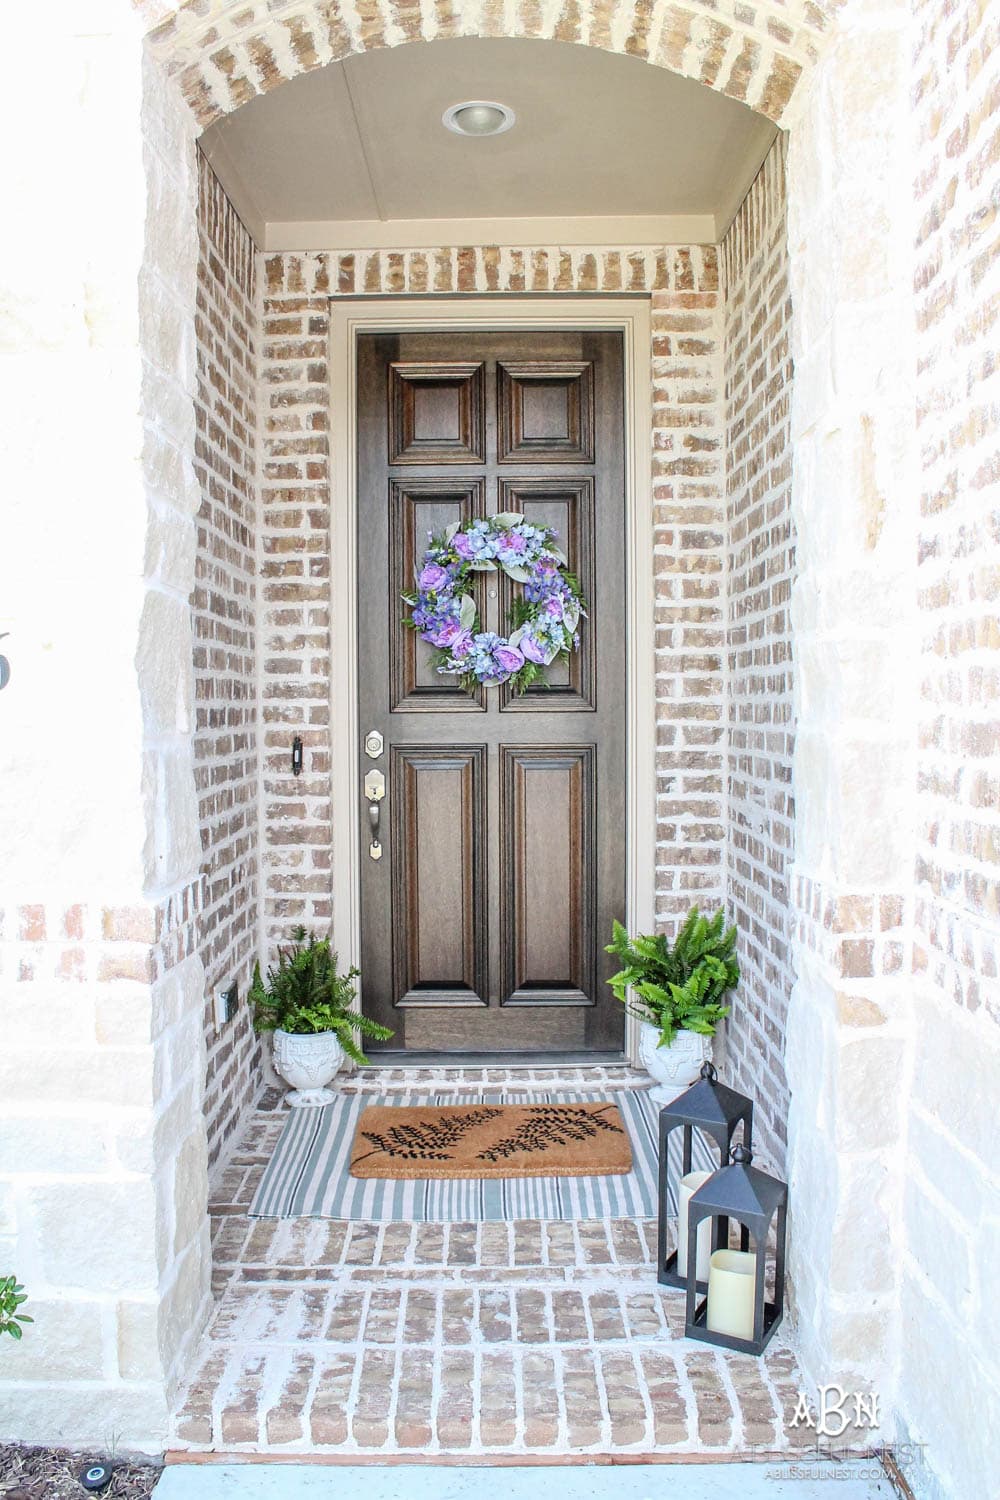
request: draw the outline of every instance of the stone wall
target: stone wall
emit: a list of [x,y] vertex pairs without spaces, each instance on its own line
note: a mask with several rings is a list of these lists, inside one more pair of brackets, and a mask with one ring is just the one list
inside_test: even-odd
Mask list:
[[[3,158],[4,195],[33,227],[0,246],[5,417],[17,439],[7,448],[0,591],[12,676],[2,696],[0,1015],[0,1265],[25,1283],[35,1321],[20,1344],[6,1339],[0,1374],[0,1438],[157,1448],[164,1442],[171,1391],[207,1308],[209,1270],[203,1089],[203,973],[193,936],[201,895],[191,740],[193,693],[189,612],[197,489],[193,476],[194,132],[180,101],[155,69],[144,70],[137,27],[117,4],[54,11],[44,29],[47,77],[74,102],[73,118],[38,108],[39,76],[26,66],[12,69],[0,105],[6,135],[20,144]],[[18,52],[37,41],[37,12],[14,6],[5,18],[5,40]]]
[[[195,750],[205,901],[200,917],[200,951],[206,974],[205,1029],[207,1048],[205,1106],[210,1162],[218,1158],[259,1086],[260,1050],[245,1001],[258,945],[258,822],[256,594],[257,492],[256,460],[258,323],[254,244],[204,157],[199,153],[196,442],[195,467],[201,494],[193,597],[195,705]],[[212,1009],[212,989],[237,984],[241,1002],[234,1018],[217,1030]]]
[[786,136],[779,135],[720,248],[725,307],[727,518],[727,903],[739,930],[742,979],[726,1029],[726,1080],[755,1099],[755,1136],[762,1160],[781,1170],[784,1164],[788,1094],[783,1060],[788,1003],[793,979],[790,950],[790,870],[795,810],[791,784],[794,741],[790,599],[796,546],[791,511],[791,369],[785,169]]
[[912,779],[914,654],[912,620],[914,375],[910,278],[912,248],[905,10],[893,0],[865,0],[846,9],[788,135],[788,209],[795,379],[792,396],[793,500],[797,562],[791,602],[795,645],[795,845],[792,877],[794,986],[788,1012],[786,1066],[790,1089],[788,1164],[793,1230],[791,1267],[802,1363],[812,1380],[877,1392],[890,1432],[899,1355],[898,1319],[901,1177],[910,1018],[909,947],[913,846]]
[[[899,1403],[913,1440],[925,1442],[933,1480],[921,1492],[933,1497],[972,1492],[971,1476],[997,1474],[993,1434],[1000,1422],[1000,1322],[991,1274],[1000,1245],[1000,1171],[995,1106],[1000,1075],[1000,670],[1000,388],[996,357],[1000,324],[1000,18],[995,9],[967,0],[951,8],[915,0],[909,80],[914,106],[917,170],[913,175],[915,223],[916,410],[918,523],[915,628],[920,650],[916,779],[917,830],[913,959],[914,1029],[901,1245],[902,1361]],[[930,1368],[948,1376],[931,1382],[922,1376]]]
[[[715,247],[638,248],[631,252],[484,246],[421,251],[267,256],[263,266],[262,596],[261,609],[263,795],[266,940],[270,947],[298,920],[323,930],[331,919],[331,865],[335,849],[329,794],[330,567],[327,338],[330,295],[480,292],[650,292],[652,300],[653,484],[656,585],[657,801],[657,916],[669,924],[695,900],[718,904],[723,890],[724,709],[722,692],[724,529],[724,477],[721,372],[721,300]],[[305,742],[305,770],[300,778],[290,775],[290,746],[296,732]]]

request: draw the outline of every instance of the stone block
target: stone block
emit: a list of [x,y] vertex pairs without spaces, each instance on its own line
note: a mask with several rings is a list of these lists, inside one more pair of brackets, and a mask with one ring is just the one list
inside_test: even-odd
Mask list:
[[[190,593],[194,580],[197,531],[190,517],[172,504],[166,504],[158,498],[149,506],[145,550],[144,572],[166,588],[185,594]],[[178,451],[164,444],[157,452],[174,459],[175,472],[162,475],[161,484],[171,502],[176,495],[183,501],[186,469]],[[147,484],[152,483],[147,469]],[[153,440],[147,438],[147,446]]]
[[19,1342],[5,1341],[2,1369],[4,1380],[63,1381],[101,1380],[113,1373],[104,1368],[103,1305],[98,1301],[52,1299],[31,1295],[31,1287],[26,1285],[30,1303],[23,1308],[35,1321],[25,1328],[24,1337]]
[[175,749],[162,749],[145,753],[143,765],[143,794],[146,807],[147,835],[144,848],[144,859],[149,881],[159,887],[188,884],[197,875],[201,860],[198,808],[191,749],[186,745]]
[[56,1381],[44,1384],[31,1382],[14,1388],[14,1399],[0,1402],[0,1440],[21,1441],[30,1433],[32,1443],[104,1452],[114,1445],[122,1450],[161,1456],[167,1444],[169,1412],[163,1383],[123,1384],[75,1384]]
[[906,1182],[903,1198],[903,1238],[906,1254],[913,1259],[934,1287],[937,1295],[959,1318],[968,1318],[971,1311],[972,1277],[970,1254],[977,1246],[967,1230],[950,1215],[948,1203],[937,1198],[912,1174]]
[[915,1035],[913,1092],[925,1112],[933,1116],[941,1127],[961,1141],[966,1151],[994,1168],[1000,1157],[1000,1126],[995,1109],[976,1103],[991,1099],[1000,1070],[1000,1038],[991,1022],[965,1017],[954,1005],[930,994],[925,987],[918,992],[915,1005]]
[[149,736],[185,735],[191,730],[193,697],[191,611],[188,602],[152,589],[146,596],[140,625],[136,664],[139,675],[145,728]]
[[71,1099],[75,1106],[99,1105],[109,1114],[117,1107],[140,1109],[152,1105],[151,1049],[63,1049],[47,1051],[40,1065],[37,1048],[11,1046],[0,1051],[0,1095],[8,1106],[24,1103],[50,1106],[57,1110]]
[[199,1120],[180,1148],[176,1157],[173,1201],[173,1246],[175,1256],[183,1251],[196,1236],[205,1222],[207,1211],[207,1151],[203,1121]]
[[212,1264],[207,1218],[194,1240],[178,1261],[173,1281],[163,1295],[159,1309],[158,1344],[163,1368],[176,1378],[186,1372],[181,1368],[186,1352],[191,1350],[202,1332],[212,1307],[210,1291]]
[[905,1356],[900,1365],[898,1399],[913,1441],[925,1443],[920,1463],[909,1476],[932,1495],[963,1497],[990,1493],[995,1489],[996,1459],[995,1436],[1000,1420],[1000,1383],[994,1351],[985,1345],[980,1331],[963,1320],[958,1320],[929,1294],[923,1278],[908,1275],[903,1278],[901,1297],[901,1333]]
[[0,1113],[0,1174],[22,1174],[33,1175],[56,1174],[66,1176],[87,1173],[104,1173],[109,1167],[109,1152],[102,1122],[96,1117],[82,1118],[78,1115],[62,1115],[54,1112],[46,1115]]
[[150,991],[147,986],[129,987],[119,985],[98,991],[95,1001],[95,1037],[100,1045],[123,1047],[148,1045],[151,1041],[151,1006]]
[[835,1133],[837,1149],[844,1152],[870,1152],[897,1144],[902,1128],[902,1111],[897,1082],[903,1074],[904,1042],[896,1037],[870,1036],[860,1039],[841,1042],[836,1061],[836,1111]]
[[118,1372],[123,1379],[156,1382],[162,1378],[163,1372],[161,1363],[158,1336],[158,1305],[154,1298],[143,1300],[123,1300],[118,1303],[116,1311],[117,1359]]
[[830,1244],[830,1291],[836,1295],[891,1295],[898,1275],[898,1253],[895,1247],[899,1211],[896,1199],[897,1182],[889,1162],[879,1156],[840,1161],[837,1168],[838,1208]]
[[151,1184],[141,1180],[114,1181],[97,1179],[83,1182],[68,1180],[60,1183],[26,1184],[21,1194],[27,1216],[31,1219],[41,1267],[47,1283],[67,1290],[78,1288],[96,1292],[145,1291],[157,1286],[157,1271],[154,1242],[154,1205]]

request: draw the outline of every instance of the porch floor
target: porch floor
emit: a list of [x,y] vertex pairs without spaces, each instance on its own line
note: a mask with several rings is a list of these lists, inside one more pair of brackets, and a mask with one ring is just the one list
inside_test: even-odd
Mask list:
[[[759,1361],[683,1339],[683,1295],[659,1289],[655,1279],[654,1221],[379,1224],[308,1219],[251,1220],[246,1211],[285,1119],[278,1092],[272,1090],[261,1100],[216,1187],[213,1202],[215,1308],[179,1402],[172,1443],[174,1450],[348,1455],[402,1459],[530,1456],[555,1460],[573,1455],[760,1455],[803,1449],[814,1440],[808,1427],[789,1427],[801,1383],[783,1329]],[[368,1092],[429,1086],[470,1090],[503,1083],[609,1091],[647,1081],[626,1068],[371,1070],[343,1085]]]

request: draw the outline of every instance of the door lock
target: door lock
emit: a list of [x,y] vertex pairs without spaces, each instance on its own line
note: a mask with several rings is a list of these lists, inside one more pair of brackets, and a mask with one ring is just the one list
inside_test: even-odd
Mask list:
[[376,730],[370,730],[366,736],[364,743],[364,749],[369,758],[376,759],[382,755],[384,746],[384,742],[382,734]]

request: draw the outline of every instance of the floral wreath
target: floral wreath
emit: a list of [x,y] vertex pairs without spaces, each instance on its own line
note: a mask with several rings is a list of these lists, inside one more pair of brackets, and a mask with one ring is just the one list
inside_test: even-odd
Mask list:
[[[565,659],[580,646],[578,623],[586,611],[577,580],[568,570],[566,557],[556,545],[557,533],[551,529],[530,525],[519,512],[507,512],[461,525],[456,523],[431,540],[417,575],[417,592],[401,596],[414,613],[403,622],[436,649],[434,664],[438,672],[460,676],[463,687],[496,686],[509,680],[515,694],[522,694],[558,656]],[[509,633],[506,637],[481,630],[470,575],[500,570],[523,587],[523,594],[512,600]]]

